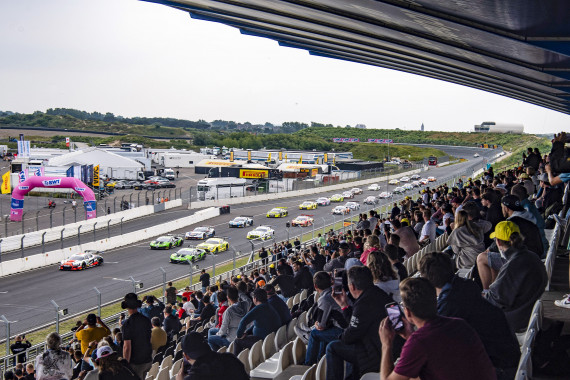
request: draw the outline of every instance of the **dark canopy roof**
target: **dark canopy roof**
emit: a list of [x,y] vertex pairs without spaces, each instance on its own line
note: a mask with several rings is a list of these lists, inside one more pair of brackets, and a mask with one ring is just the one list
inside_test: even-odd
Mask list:
[[237,1],[225,0],[145,0],[178,8],[189,12],[193,18],[219,22],[239,28],[242,33],[276,39],[280,45],[308,50],[311,54],[363,63],[443,80],[491,92],[570,114],[570,2],[566,0],[396,0],[241,0]]

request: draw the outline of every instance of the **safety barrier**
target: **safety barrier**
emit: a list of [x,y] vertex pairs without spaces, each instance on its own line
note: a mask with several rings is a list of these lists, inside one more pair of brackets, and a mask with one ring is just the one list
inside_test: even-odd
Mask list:
[[107,228],[110,222],[112,225],[117,224],[121,221],[126,221],[150,215],[156,212],[181,206],[182,200],[178,199],[155,205],[150,205],[142,206],[130,209],[88,220],[56,227],[13,236],[3,238],[1,241],[1,252],[4,253],[41,245],[50,242],[77,235],[79,227],[83,231],[93,231],[94,226],[96,230]]
[[56,264],[70,256],[88,250],[98,250],[102,251],[127,245],[140,241],[141,233],[148,237],[161,235],[211,218],[219,215],[219,208],[209,208],[197,212],[193,215],[137,231],[109,238],[74,246],[60,250],[51,251],[47,253],[38,254],[7,261],[0,263],[0,276],[5,276],[50,265]]

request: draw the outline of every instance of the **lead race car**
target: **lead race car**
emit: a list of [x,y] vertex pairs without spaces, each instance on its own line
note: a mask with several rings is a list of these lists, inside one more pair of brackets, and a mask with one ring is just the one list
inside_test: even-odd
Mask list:
[[60,262],[59,270],[83,270],[91,267],[98,266],[102,265],[104,260],[101,256],[102,252],[93,250],[86,250],[85,252],[77,254],[72,255],[67,259]]
[[166,235],[158,238],[150,242],[150,249],[170,249],[174,247],[182,246],[183,238],[179,236],[170,235]]
[[195,228],[193,231],[185,233],[185,239],[190,240],[203,240],[209,237],[214,237],[215,235],[215,231],[214,227],[210,226],[203,226]]
[[198,249],[194,247],[188,248],[183,248],[178,251],[174,253],[170,256],[170,263],[187,263],[189,264],[206,258],[207,252],[202,249]]

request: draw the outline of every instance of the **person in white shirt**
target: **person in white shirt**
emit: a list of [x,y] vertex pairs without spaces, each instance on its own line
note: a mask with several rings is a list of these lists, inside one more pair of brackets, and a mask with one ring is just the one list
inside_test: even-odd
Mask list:
[[436,238],[436,229],[437,227],[434,221],[431,220],[431,211],[428,209],[423,211],[423,216],[425,223],[422,229],[420,236],[419,243],[423,243],[429,240],[429,242],[434,242]]

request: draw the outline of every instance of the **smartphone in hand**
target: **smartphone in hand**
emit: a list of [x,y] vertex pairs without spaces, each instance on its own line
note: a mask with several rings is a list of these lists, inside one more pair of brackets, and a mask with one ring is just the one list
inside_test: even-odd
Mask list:
[[389,320],[390,320],[391,324],[395,331],[401,331],[404,327],[403,319],[404,317],[403,313],[397,302],[393,302],[385,305],[385,306]]

